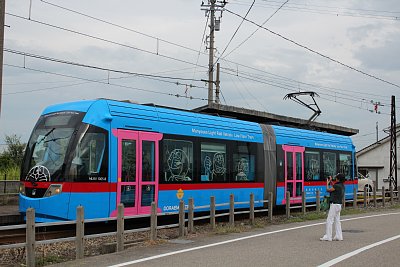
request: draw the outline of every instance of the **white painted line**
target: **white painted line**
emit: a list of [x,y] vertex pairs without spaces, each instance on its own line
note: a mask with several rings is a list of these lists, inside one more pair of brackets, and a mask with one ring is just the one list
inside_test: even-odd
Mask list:
[[338,263],[342,261],[358,254],[364,251],[383,244],[394,240],[400,238],[400,235],[399,235],[374,243],[356,250],[348,253],[336,258],[329,261],[323,264],[319,265],[319,267],[329,267]]
[[[152,260],[161,258],[173,255],[179,254],[211,247],[217,246],[249,239],[273,234],[278,233],[294,230],[311,227],[325,224],[325,222],[319,222],[321,223],[316,223],[300,226],[283,229],[274,231],[257,234],[243,237],[224,241],[210,244],[202,246],[194,247],[177,251],[166,253],[140,259],[122,263],[114,265],[108,267],[120,267],[134,264]],[[377,217],[393,215],[400,215],[400,211],[396,213],[391,213],[372,215],[365,216],[352,218],[341,220],[342,221],[347,221]]]

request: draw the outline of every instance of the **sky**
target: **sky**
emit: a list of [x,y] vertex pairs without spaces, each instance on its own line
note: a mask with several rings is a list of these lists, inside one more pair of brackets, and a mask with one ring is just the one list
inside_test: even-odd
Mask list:
[[[69,101],[102,98],[148,103],[185,109],[192,109],[207,104],[208,73],[209,21],[200,0],[139,1],[69,0],[6,0],[3,83],[0,125],[0,150],[4,145],[4,135],[17,134],[23,142],[27,141],[38,118],[46,106]],[[398,57],[400,46],[400,2],[396,0],[359,0],[355,1],[343,0],[229,0],[223,11],[215,13],[220,22],[220,31],[215,32],[215,60],[220,63],[221,104],[259,110],[286,116],[307,119],[313,115],[312,111],[284,97],[291,92],[314,91],[317,95],[315,99],[322,113],[316,121],[358,129],[360,133],[352,137],[357,150],[376,142],[376,133],[380,139],[388,135],[382,130],[390,126],[391,96],[396,96],[396,112],[400,111],[400,62]],[[303,95],[302,100],[311,104],[312,98]],[[379,103],[377,114],[374,110],[374,103]]]

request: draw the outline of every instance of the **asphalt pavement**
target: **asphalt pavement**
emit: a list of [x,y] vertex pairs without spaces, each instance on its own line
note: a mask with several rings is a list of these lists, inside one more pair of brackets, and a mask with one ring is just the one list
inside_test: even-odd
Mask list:
[[197,238],[193,240],[175,240],[169,243],[139,248],[130,248],[121,252],[82,259],[53,266],[144,266],[148,267],[155,266],[249,266],[337,266],[400,266],[400,210],[383,210],[385,211],[347,216],[342,216],[343,241],[320,241],[319,238],[323,236],[325,229],[325,221],[320,220],[269,226],[246,232]]

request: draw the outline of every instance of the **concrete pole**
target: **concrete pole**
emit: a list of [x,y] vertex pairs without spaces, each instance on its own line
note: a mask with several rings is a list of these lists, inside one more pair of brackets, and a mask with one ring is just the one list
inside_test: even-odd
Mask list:
[[35,210],[32,208],[28,208],[26,211],[26,217],[27,219],[26,224],[27,222],[26,229],[26,263],[27,267],[35,267],[35,215]]
[[150,239],[151,241],[155,241],[157,238],[157,209],[156,204],[157,203],[153,202],[151,204],[151,220],[150,235]]
[[316,211],[319,212],[320,212],[320,190],[317,190],[316,193]]
[[77,208],[76,223],[76,259],[83,259],[84,257],[84,209],[82,206],[78,206]]
[[184,237],[185,233],[185,218],[184,201],[182,200],[180,200],[179,205],[179,237]]
[[273,193],[271,192],[269,192],[268,207],[268,213],[269,221],[272,222],[273,218]]
[[118,211],[117,216],[117,252],[122,251],[123,251],[124,247],[124,205],[120,203],[117,208]]
[[255,223],[254,204],[254,195],[252,192],[250,195],[250,215],[249,217],[251,225],[254,225]]
[[189,201],[188,219],[188,231],[189,233],[193,233],[194,231],[194,199],[192,198],[190,198]]
[[210,222],[212,229],[215,229],[216,227],[216,213],[215,209],[216,209],[215,201],[215,197],[213,196],[212,196],[210,198]]
[[234,226],[234,195],[232,194],[230,194],[230,200],[229,217],[229,222],[230,226]]
[[213,102],[213,85],[214,79],[213,81],[214,65],[214,43],[215,23],[215,6],[216,0],[210,0],[211,7],[210,8],[210,15],[211,13],[210,20],[210,37],[209,58],[209,68],[208,73],[209,71],[208,86],[208,105],[211,105]]
[[290,193],[288,190],[286,193],[286,216],[288,220],[290,217]]
[[0,0],[0,118],[1,116],[2,98],[3,72],[3,68],[4,40],[5,17],[5,0]]

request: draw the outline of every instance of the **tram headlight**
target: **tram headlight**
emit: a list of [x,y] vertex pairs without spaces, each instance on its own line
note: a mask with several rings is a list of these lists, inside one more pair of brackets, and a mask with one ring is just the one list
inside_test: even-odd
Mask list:
[[60,184],[52,184],[47,190],[44,195],[44,197],[48,197],[56,195],[61,193],[62,191],[62,185]]
[[23,195],[27,195],[25,193],[25,185],[22,181],[19,185],[19,193]]

